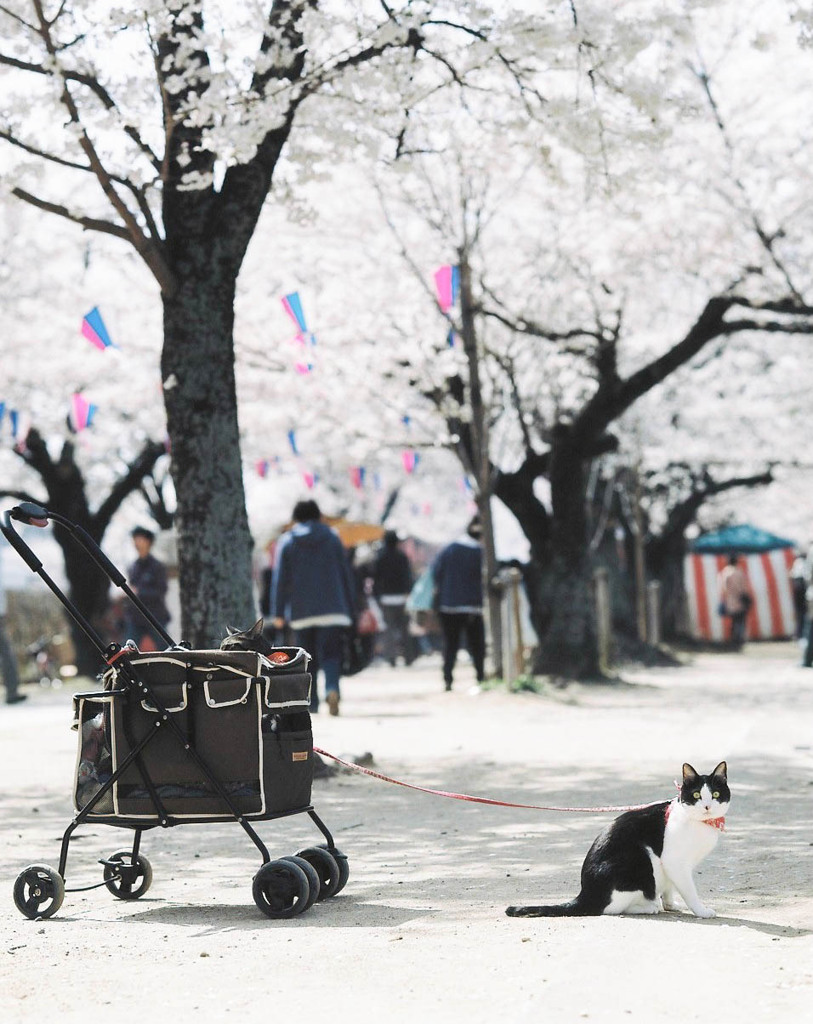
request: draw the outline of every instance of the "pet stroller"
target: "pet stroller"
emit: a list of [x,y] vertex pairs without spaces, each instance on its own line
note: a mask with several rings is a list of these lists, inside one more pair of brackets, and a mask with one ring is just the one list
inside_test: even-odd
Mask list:
[[[20,912],[30,919],[51,917],[60,908],[65,894],[104,886],[120,900],[136,900],[148,891],[153,869],[139,848],[143,831],[193,823],[238,822],[262,855],[262,864],[253,879],[252,890],[257,907],[270,918],[291,918],[341,891],[349,876],[347,859],[310,803],[314,760],[309,703],[309,656],[302,648],[280,647],[265,655],[243,650],[191,650],[173,641],[129,587],[124,577],[80,525],[27,501],[4,513],[0,530],[33,572],[40,576],[99,651],[107,666],[100,691],[75,694],[73,726],[79,735],[73,794],[76,813],[63,835],[58,869],[36,863],[24,869],[15,880],[14,901]],[[64,528],[167,641],[165,652],[139,652],[132,642],[107,644],[53,581],[12,523],[46,527],[49,520]],[[102,860],[103,880],[93,885],[65,889],[69,844],[76,829],[84,823],[111,825],[133,831],[133,845]],[[252,823],[306,812],[326,842],[305,848],[293,856],[273,859]]]

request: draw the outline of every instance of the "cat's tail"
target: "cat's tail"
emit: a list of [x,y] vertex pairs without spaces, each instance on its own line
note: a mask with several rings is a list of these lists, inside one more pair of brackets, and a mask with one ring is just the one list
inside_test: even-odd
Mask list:
[[574,899],[560,905],[538,906],[510,906],[505,909],[508,917],[558,917],[581,916],[599,916],[602,911],[590,905],[581,894]]

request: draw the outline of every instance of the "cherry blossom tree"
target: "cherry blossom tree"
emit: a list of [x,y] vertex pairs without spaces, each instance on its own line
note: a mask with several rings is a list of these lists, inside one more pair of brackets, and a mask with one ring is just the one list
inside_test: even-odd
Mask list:
[[[557,673],[592,676],[598,669],[591,595],[591,565],[585,496],[589,466],[599,458],[624,446],[624,424],[634,407],[673,378],[683,378],[703,361],[725,350],[727,339],[744,338],[746,357],[766,344],[748,339],[810,334],[812,308],[804,299],[809,273],[805,265],[805,221],[795,220],[807,183],[805,160],[794,136],[793,90],[788,90],[781,129],[763,146],[741,110],[734,110],[737,132],[731,130],[716,95],[725,96],[730,74],[719,52],[710,59],[696,39],[669,67],[684,69],[679,87],[651,109],[657,128],[640,130],[632,158],[628,134],[622,147],[609,130],[622,95],[641,113],[645,97],[614,89],[606,65],[592,77],[597,108],[592,133],[575,139],[560,131],[558,152],[547,149],[545,187],[554,196],[546,206],[511,173],[506,178],[524,197],[500,211],[499,241],[492,247],[481,237],[477,260],[482,281],[475,307],[510,333],[483,344],[496,365],[490,392],[492,415],[499,422],[500,396],[508,397],[504,426],[514,418],[514,458],[496,462],[493,489],[519,517],[535,552],[552,569],[551,606],[539,667]],[[467,436],[472,415],[465,380],[451,365],[437,402],[453,409],[447,417],[450,439]],[[698,463],[696,479],[706,481],[694,498],[767,479],[765,470],[711,480]],[[738,38],[740,61],[760,54],[776,71],[788,50],[780,45],[767,61],[763,38]],[[436,211],[442,206],[444,174],[426,173],[431,201],[410,206]],[[791,166],[796,176],[778,200],[767,191]],[[457,219],[437,213],[428,222],[441,237]],[[550,505],[543,503],[535,488],[540,476],[549,480]],[[696,196],[711,192],[717,195],[692,218]],[[705,155],[686,165],[688,140]],[[415,146],[424,165],[432,160],[431,146]],[[676,288],[682,288],[681,306],[695,314],[675,314]],[[413,358],[404,365],[408,374],[424,382]],[[474,117],[467,124],[473,150],[478,136]],[[535,218],[530,194],[546,213]],[[708,419],[709,400],[705,402],[706,430],[720,418]],[[713,38],[720,25],[705,26]]]
[[315,0],[292,0],[245,7],[200,0],[147,0],[125,11],[94,0],[16,0],[0,7],[4,43],[0,55],[7,90],[0,139],[21,157],[12,175],[12,195],[44,211],[132,246],[159,286],[163,315],[161,371],[176,494],[184,636],[197,645],[212,643],[228,619],[248,620],[253,602],[250,578],[251,542],[242,480],[234,366],[234,299],[241,266],[283,158],[309,163],[312,171],[329,163],[334,146],[347,140],[359,147],[376,145],[363,117],[365,104],[381,117],[403,121],[404,111],[452,78],[461,83],[505,71],[516,81],[519,71],[510,54],[501,53],[497,22],[487,5],[418,2],[346,4]]
[[[433,269],[459,256],[461,182],[475,181],[468,208],[481,222],[469,255],[490,441],[491,487],[519,517],[533,550],[550,563],[558,549],[557,627],[547,637],[545,666],[575,675],[595,668],[584,494],[592,464],[608,450],[658,468],[658,447],[689,453],[698,480],[711,453],[695,451],[703,431],[712,436],[725,418],[716,415],[715,372],[746,382],[765,343],[751,342],[755,326],[770,334],[799,329],[806,316],[806,215],[799,199],[809,183],[805,147],[792,148],[793,61],[760,33],[764,20],[743,19],[737,4],[667,4],[652,14],[636,4],[609,5],[584,1],[546,11],[523,37],[495,19],[485,38],[482,6],[464,5],[461,15],[431,3],[365,7],[352,26],[332,4],[302,4],[303,18],[289,23],[275,4],[277,39],[297,44],[258,69],[248,48],[236,51],[260,77],[266,92],[221,100],[242,76],[195,20],[200,9],[180,4],[150,14],[160,81],[175,100],[172,134],[147,129],[150,89],[138,76],[131,117],[119,117],[86,82],[67,78],[76,99],[92,98],[112,126],[136,124],[162,159],[160,175],[141,148],[120,175],[145,191],[157,230],[152,248],[183,278],[177,294],[163,291],[163,386],[175,459],[195,471],[183,476],[181,568],[192,620],[209,623],[207,641],[241,611],[246,586],[242,478],[252,500],[290,507],[306,470],[335,501],[348,508],[363,495],[349,483],[348,469],[397,466],[407,491],[435,504],[432,526],[439,540],[465,506],[448,453],[463,456],[471,418],[465,350],[446,341],[451,322],[439,312],[431,287]],[[301,286],[318,339],[315,372],[297,375],[279,295]],[[394,247],[369,192],[356,201],[357,176],[341,167],[338,153],[351,140],[359,157],[386,158],[379,179],[400,237]],[[745,54],[777,88],[757,98],[741,89]],[[245,193],[256,212],[269,195],[262,221],[241,215],[230,238],[209,230],[240,210]],[[186,566],[197,539],[215,581],[189,597],[189,582],[205,571]],[[422,452],[420,472],[406,478],[398,460],[405,447]],[[280,456],[284,466],[262,479],[246,471],[255,461]],[[670,388],[687,429],[673,433],[663,396]],[[233,394],[239,394],[244,461],[232,463],[237,436]],[[113,180],[120,196],[132,195],[138,229],[151,234],[132,189]],[[749,25],[745,38],[711,21],[718,14]],[[69,75],[83,73],[68,49],[54,64]],[[394,211],[390,179],[403,178],[403,202]],[[124,96],[114,76],[103,80],[123,111]],[[358,107],[362,97],[379,117],[376,131]],[[340,28],[348,48],[339,53],[327,36]],[[743,358],[731,360],[726,341],[736,335]],[[686,395],[705,394],[692,418]],[[20,120],[6,134],[27,143]],[[65,208],[74,220],[81,189]],[[176,42],[160,50],[161,29]],[[222,314],[235,300],[238,322]],[[295,427],[298,457],[286,436]],[[226,379],[237,350],[236,379]],[[193,15],[187,34],[176,22]],[[43,159],[29,149],[25,165]]]

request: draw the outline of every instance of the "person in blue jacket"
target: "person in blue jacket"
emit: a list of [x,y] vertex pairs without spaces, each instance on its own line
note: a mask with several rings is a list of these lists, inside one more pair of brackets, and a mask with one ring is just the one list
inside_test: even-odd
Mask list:
[[307,651],[311,657],[311,711],[315,713],[319,706],[317,680],[320,669],[324,672],[325,697],[331,715],[338,715],[339,711],[343,632],[355,621],[354,583],[349,561],[338,534],[322,521],[320,508],[313,499],[297,502],[293,511],[294,526],[279,541],[271,585],[271,611],[275,627],[282,628],[287,624],[294,632],[294,643]]
[[484,680],[485,636],[483,613],[482,556],[482,526],[479,516],[475,516],[468,525],[465,535],[443,548],[435,559],[432,567],[435,588],[434,607],[439,617],[443,640],[443,677],[446,691],[452,689],[453,673],[462,637],[465,633],[466,645],[473,661],[478,682]]

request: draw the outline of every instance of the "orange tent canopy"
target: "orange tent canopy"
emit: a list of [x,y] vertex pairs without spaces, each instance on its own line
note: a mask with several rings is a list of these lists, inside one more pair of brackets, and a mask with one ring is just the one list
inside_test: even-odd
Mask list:
[[338,533],[345,547],[355,547],[361,544],[370,543],[380,540],[384,534],[386,529],[383,525],[348,520],[340,517],[324,517],[324,521]]
[[[378,524],[348,520],[341,517],[330,517],[324,516],[323,521],[337,532],[344,546],[348,548],[352,548],[362,544],[367,544],[381,540],[387,528]],[[278,535],[270,543],[275,543],[279,536],[292,528],[294,522],[289,522],[281,528]]]

